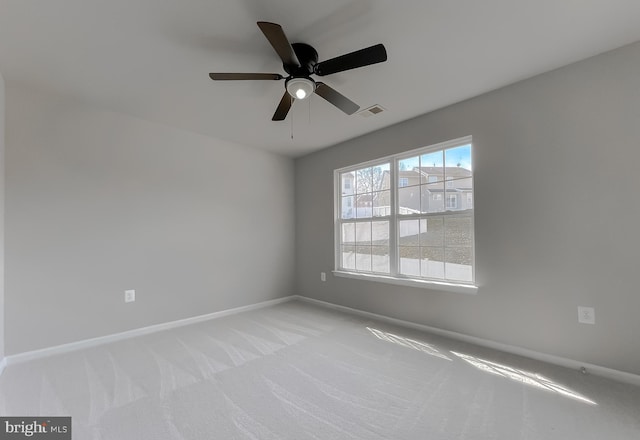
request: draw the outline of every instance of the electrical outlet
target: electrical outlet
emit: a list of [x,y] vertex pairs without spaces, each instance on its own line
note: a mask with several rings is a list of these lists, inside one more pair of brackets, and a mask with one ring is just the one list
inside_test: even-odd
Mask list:
[[125,302],[127,303],[136,301],[135,300],[135,290],[126,290],[125,293]]
[[595,308],[591,307],[578,306],[578,322],[585,324],[595,324]]
[[326,282],[326,274],[325,272],[321,272],[320,277],[320,278],[322,282]]

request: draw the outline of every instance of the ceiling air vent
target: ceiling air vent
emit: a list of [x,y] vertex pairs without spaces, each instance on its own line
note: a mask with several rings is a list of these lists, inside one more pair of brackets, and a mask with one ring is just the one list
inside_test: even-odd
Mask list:
[[379,105],[374,105],[358,112],[358,114],[364,117],[368,117],[376,115],[386,110],[385,108]]

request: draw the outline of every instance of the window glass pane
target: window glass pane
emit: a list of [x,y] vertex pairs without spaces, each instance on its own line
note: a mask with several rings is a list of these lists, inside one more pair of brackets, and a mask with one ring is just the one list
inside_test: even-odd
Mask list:
[[446,216],[444,224],[445,226],[445,247],[461,247],[472,248],[473,244],[472,224],[472,220],[470,216]]
[[403,171],[398,172],[398,187],[400,188],[410,186],[414,186],[418,185],[422,182],[426,181],[422,176],[422,174],[417,170]]
[[366,193],[364,194],[359,194],[355,196],[356,210],[356,218],[369,218],[372,216],[373,206],[373,193]]
[[444,249],[441,247],[421,247],[421,276],[424,277],[440,279],[444,279],[445,274],[444,265],[445,267]]
[[389,242],[389,222],[385,221],[386,222],[372,222],[372,244],[380,246],[387,246],[388,248]]
[[420,211],[420,187],[418,186],[402,188],[398,189],[398,202],[399,210],[398,214],[403,215],[419,213]]
[[389,250],[388,246],[372,246],[372,271],[376,272],[385,273],[390,273],[390,267]]
[[[453,264],[463,266],[470,266],[471,262],[471,248],[461,247],[446,247],[445,250],[446,260],[447,264]],[[448,272],[447,276],[452,276]]]
[[404,220],[399,222],[399,229],[398,233],[400,242],[399,241],[400,246],[419,246],[419,232],[420,234],[419,224],[420,220],[416,219],[414,220]]
[[373,173],[373,169],[371,167],[360,169],[356,171],[356,193],[361,194],[371,192],[373,189],[373,181],[372,177]]
[[360,222],[356,224],[356,243],[359,245],[371,245],[371,222]]
[[452,248],[448,247],[445,249],[446,261],[446,271],[445,271],[447,279],[463,281],[472,281],[472,249],[465,247],[458,247]]
[[442,181],[444,179],[443,156],[443,151],[438,151],[421,155],[421,170],[423,178],[423,183],[434,183]]
[[459,168],[447,168],[446,185],[446,189],[450,191],[465,192],[472,191],[473,187],[473,180],[471,175],[469,171],[465,169]]
[[469,192],[465,192],[463,198],[464,202],[463,203],[462,209],[473,209],[473,194],[470,190]]
[[376,191],[389,190],[391,182],[390,181],[390,163],[384,163],[386,164],[377,165],[372,168],[372,191]]
[[373,194],[373,211],[372,213],[374,217],[378,217],[387,216],[391,215],[390,198],[391,196],[390,191],[381,191]]
[[443,182],[438,182],[440,183],[421,185],[421,209],[423,213],[444,212],[444,186]]
[[355,253],[356,247],[348,245],[346,246],[342,246],[341,249],[342,255],[341,253],[342,269],[348,269],[355,270]]
[[420,246],[437,246],[444,247],[444,217],[431,217],[429,218],[420,220]]
[[355,257],[356,265],[356,270],[361,271],[371,271],[371,246],[356,246],[356,259]]
[[407,159],[402,159],[398,161],[398,172],[409,171],[413,171],[415,167],[416,168],[419,168],[420,165],[419,156],[414,156],[416,157],[405,158]]
[[466,170],[470,172],[472,170],[471,161],[472,163],[471,152],[471,144],[461,146],[457,147],[448,149],[445,152],[445,166],[448,168],[460,168]]
[[449,279],[463,281],[472,281],[473,275],[472,265],[473,263],[473,239],[472,218],[467,215],[462,216],[449,216],[445,217],[445,237],[446,277]]
[[421,155],[421,168],[425,171],[433,171],[440,174],[442,173],[443,161],[443,150],[428,153]]
[[399,247],[400,273],[404,275],[416,276],[420,276],[420,247],[406,247],[402,246]]
[[355,243],[355,223],[342,223],[342,228],[341,243],[346,245]]
[[346,197],[342,197],[341,202],[341,217],[344,219],[350,219],[355,217],[355,213],[354,202],[355,198],[352,196],[348,196]]
[[446,191],[445,194],[445,207],[446,211],[453,211],[460,210],[459,195],[460,194],[456,192]]
[[346,173],[341,173],[341,195],[349,195],[355,192],[354,184],[355,180],[355,173],[351,172]]

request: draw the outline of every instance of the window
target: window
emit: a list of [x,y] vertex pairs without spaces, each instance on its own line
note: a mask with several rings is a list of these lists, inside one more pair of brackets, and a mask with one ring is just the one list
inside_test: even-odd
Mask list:
[[[473,179],[471,138],[468,137],[349,167],[336,171],[336,273],[346,275],[364,274],[386,280],[449,283],[453,285],[474,285]],[[346,181],[353,182],[353,190],[348,194],[340,190]]]
[[448,210],[451,209],[456,209],[457,207],[457,195],[455,194],[448,194],[447,197],[446,203],[446,207]]

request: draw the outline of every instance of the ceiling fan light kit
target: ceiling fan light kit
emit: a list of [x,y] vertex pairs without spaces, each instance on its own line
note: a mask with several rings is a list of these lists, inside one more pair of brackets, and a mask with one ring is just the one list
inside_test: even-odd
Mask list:
[[360,109],[358,105],[325,83],[312,80],[311,75],[324,76],[386,61],[388,56],[382,43],[330,59],[322,62],[318,62],[318,52],[311,46],[304,43],[290,43],[281,26],[277,24],[268,22],[257,22],[259,27],[282,61],[284,70],[289,76],[285,77],[275,73],[210,73],[210,78],[215,81],[238,80],[280,80],[285,79],[285,92],[272,118],[273,121],[281,121],[285,119],[294,101],[305,99],[315,93],[350,116]]
[[315,91],[316,87],[316,83],[312,79],[303,77],[294,77],[287,79],[285,83],[287,92],[294,98],[302,100],[310,96]]

